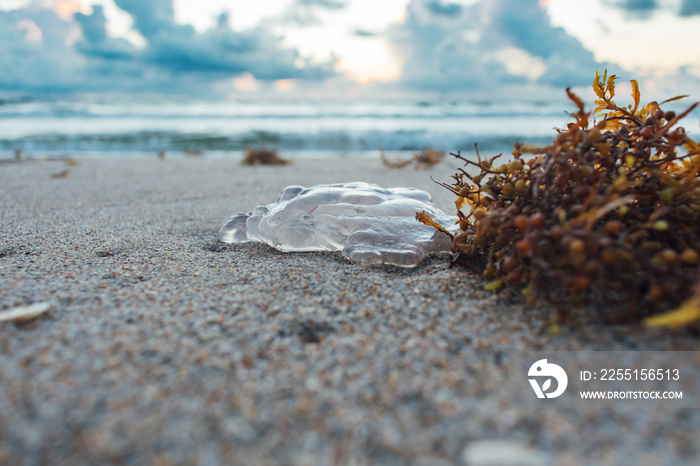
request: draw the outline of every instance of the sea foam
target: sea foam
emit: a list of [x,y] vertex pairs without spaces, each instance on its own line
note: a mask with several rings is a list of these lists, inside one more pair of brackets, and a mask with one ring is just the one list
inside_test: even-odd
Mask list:
[[385,188],[362,181],[342,184],[319,185],[312,187],[290,186],[284,189],[275,203],[256,207],[250,212],[234,215],[220,230],[218,236],[220,241],[227,243],[262,242],[284,252],[303,251],[342,251],[343,255],[351,261],[363,265],[382,263],[405,267],[415,267],[428,253],[449,250],[451,240],[447,235],[417,221],[415,217],[416,213],[423,211],[448,230],[455,231],[456,217],[449,216],[433,205],[431,197],[427,192],[413,188]]

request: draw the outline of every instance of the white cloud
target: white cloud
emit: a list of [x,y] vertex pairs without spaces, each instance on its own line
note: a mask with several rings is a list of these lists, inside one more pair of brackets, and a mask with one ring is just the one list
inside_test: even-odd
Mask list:
[[36,24],[35,22],[30,19],[21,19],[17,24],[16,29],[26,31],[25,40],[29,42],[41,42],[43,38],[43,34],[40,28]]
[[437,8],[434,0],[414,0],[409,3],[407,21],[393,27],[390,33],[398,52],[404,59],[402,81],[409,87],[428,90],[448,91],[492,88],[501,85],[535,81],[541,84],[560,86],[571,86],[589,82],[594,71],[600,66],[589,51],[563,29],[551,25],[549,16],[538,0],[488,0],[466,7],[454,8],[443,2]]

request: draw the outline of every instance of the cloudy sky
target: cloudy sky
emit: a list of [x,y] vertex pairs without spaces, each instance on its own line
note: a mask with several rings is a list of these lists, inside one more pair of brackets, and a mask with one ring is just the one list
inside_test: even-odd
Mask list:
[[32,93],[73,92],[130,92],[206,94],[272,92],[298,94],[347,89],[398,89],[425,92],[485,92],[506,87],[523,88],[589,85],[594,70],[606,68],[624,77],[641,79],[649,90],[691,92],[700,87],[700,0],[263,0],[0,0],[0,91]]

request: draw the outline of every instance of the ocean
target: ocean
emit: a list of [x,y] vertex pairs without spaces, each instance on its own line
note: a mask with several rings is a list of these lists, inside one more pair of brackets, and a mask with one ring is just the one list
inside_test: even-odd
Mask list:
[[236,100],[204,101],[159,97],[125,98],[105,97],[83,98],[0,98],[0,157],[11,157],[15,149],[34,156],[114,157],[127,158],[152,157],[162,150],[172,154],[200,152],[213,157],[238,157],[248,147],[267,147],[276,149],[289,158],[376,155],[379,148],[392,152],[410,152],[432,148],[440,150],[472,152],[476,142],[484,152],[510,152],[515,141],[539,145],[550,143],[555,135],[553,128],[563,128],[570,119],[561,101],[554,103],[540,102],[502,103],[485,100],[468,102],[388,101],[250,101]]

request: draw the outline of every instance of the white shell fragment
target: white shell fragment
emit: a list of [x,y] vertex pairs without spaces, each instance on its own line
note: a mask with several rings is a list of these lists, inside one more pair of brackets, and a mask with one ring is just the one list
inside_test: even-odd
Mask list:
[[463,460],[465,465],[474,466],[489,466],[493,465],[506,466],[535,466],[558,463],[546,453],[515,441],[500,439],[474,441],[466,446],[462,454]]
[[455,230],[456,217],[449,216],[433,205],[429,193],[413,188],[386,188],[363,182],[355,182],[342,184],[320,185],[308,188],[293,186],[285,188],[276,203],[256,207],[253,211],[233,216],[219,231],[218,239],[226,243],[263,242],[283,252],[302,251],[342,251],[343,255],[353,262],[363,265],[382,263],[405,267],[415,267],[428,253],[449,250],[451,241],[448,236],[418,222],[415,217],[417,212],[423,211],[439,224],[451,231]]
[[42,315],[48,311],[50,307],[49,303],[45,302],[43,303],[38,303],[31,305],[17,307],[2,311],[0,311],[0,322],[22,322],[34,319]]

